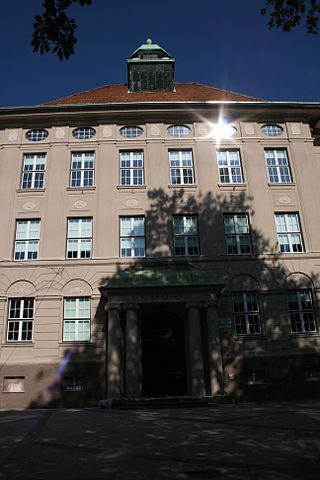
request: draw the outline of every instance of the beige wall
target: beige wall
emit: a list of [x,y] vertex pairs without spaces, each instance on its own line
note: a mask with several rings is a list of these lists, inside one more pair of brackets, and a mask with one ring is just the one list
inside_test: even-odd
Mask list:
[[[90,296],[92,313],[91,343],[86,352],[87,360],[105,355],[105,312],[101,310],[96,313],[100,299],[99,286],[116,272],[119,267],[124,268],[136,260],[119,259],[119,216],[146,215],[146,247],[148,256],[172,257],[172,235],[170,215],[178,213],[198,214],[201,256],[186,259],[213,272],[218,282],[227,284],[220,299],[219,310],[221,317],[232,317],[230,298],[232,280],[242,274],[254,279],[261,296],[261,311],[264,335],[259,339],[236,338],[231,330],[221,333],[223,352],[226,358],[236,355],[273,355],[281,350],[293,355],[298,344],[300,351],[319,352],[320,334],[291,338],[285,294],[288,283],[286,277],[291,273],[300,272],[313,290],[320,287],[320,244],[318,180],[320,176],[319,148],[314,147],[308,124],[298,123],[281,124],[285,132],[279,137],[264,137],[260,130],[262,123],[234,122],[237,132],[232,139],[217,141],[209,137],[207,124],[200,121],[188,124],[193,132],[187,138],[172,138],[167,135],[167,123],[138,124],[143,128],[144,134],[136,139],[123,139],[118,130],[125,124],[91,124],[98,132],[91,140],[75,140],[72,136],[73,127],[64,125],[48,128],[49,137],[43,142],[30,142],[25,139],[26,128],[0,129],[0,174],[1,214],[0,246],[1,256],[0,281],[0,363],[11,369],[13,365],[60,364],[69,346],[62,341],[63,301],[64,296]],[[36,303],[33,344],[27,345],[6,343],[7,298],[33,296]],[[246,257],[226,255],[223,213],[249,212],[254,255]],[[93,217],[93,259],[79,260],[65,260],[67,217]],[[278,248],[274,212],[299,212],[306,252],[302,254],[286,254],[277,258]],[[39,259],[35,261],[13,262],[13,251],[16,219],[41,219]],[[193,153],[196,185],[183,188],[183,202],[179,196],[181,188],[170,186],[168,158],[168,149],[192,149]],[[119,151],[143,149],[145,184],[142,188],[119,187]],[[87,189],[69,189],[71,152],[95,151],[95,187]],[[287,148],[294,183],[287,185],[269,185],[265,163],[264,148]],[[22,161],[24,153],[47,153],[47,162],[44,190],[20,190]],[[244,178],[244,185],[219,185],[216,153],[217,149],[240,149]],[[149,197],[154,189],[162,189],[159,198],[167,200],[165,207]],[[241,278],[237,290],[245,289],[246,282]],[[304,285],[300,278],[295,285]],[[181,119],[171,123],[185,123]],[[156,205],[158,216],[152,209]]]

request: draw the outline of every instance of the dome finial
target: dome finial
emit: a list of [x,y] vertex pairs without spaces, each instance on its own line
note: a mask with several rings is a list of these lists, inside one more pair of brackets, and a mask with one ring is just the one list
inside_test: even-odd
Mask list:
[[149,46],[150,45],[152,44],[152,39],[151,38],[147,38],[146,42]]

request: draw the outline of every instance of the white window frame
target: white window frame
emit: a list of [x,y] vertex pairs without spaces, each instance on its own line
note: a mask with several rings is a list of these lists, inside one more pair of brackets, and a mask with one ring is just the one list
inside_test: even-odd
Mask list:
[[[170,149],[168,152],[169,158],[170,180],[170,184],[175,186],[178,185],[195,185],[195,177],[194,168],[193,153],[192,149]],[[183,165],[184,160],[183,159],[183,153],[188,152],[190,155],[191,165]],[[171,154],[178,154],[178,164],[172,163],[177,161],[172,159],[171,158]],[[180,179],[180,183],[174,180],[176,179]],[[174,175],[176,171],[179,175]]]
[[[290,321],[291,331],[292,334],[306,334],[317,333],[317,328],[314,310],[313,305],[313,301],[312,294],[311,290],[295,290],[291,291],[288,291],[288,308]],[[301,300],[301,295],[307,293],[309,296],[310,308],[304,308],[302,298]],[[298,305],[298,309],[290,309],[290,296],[292,296],[295,295]],[[306,320],[305,322],[304,314],[310,315],[312,317],[307,324]],[[294,330],[294,325],[299,323],[301,329]],[[313,322],[313,328],[306,329],[306,325],[310,324],[310,326]],[[296,320],[298,316],[298,321]]]
[[[216,151],[218,169],[219,177],[219,183],[222,185],[226,185],[233,184],[238,185],[244,183],[241,157],[239,149],[221,149]],[[229,157],[231,153],[237,153],[237,157],[238,163],[234,165],[232,163],[234,160]],[[222,163],[221,164],[222,160],[218,158],[220,153],[226,154],[226,163]],[[238,173],[235,173],[234,169],[238,170]],[[240,177],[239,181],[236,177]],[[228,179],[226,182],[226,176]]]
[[270,137],[278,137],[282,135],[284,131],[282,127],[278,125],[274,124],[266,124],[261,127],[261,131],[263,135]]
[[120,129],[120,135],[125,138],[135,138],[139,137],[143,134],[143,130],[142,127],[136,126],[132,125],[134,126],[125,126]]
[[33,130],[28,130],[25,135],[27,140],[36,142],[46,140],[49,134],[49,132],[45,129],[31,129]]
[[[260,315],[259,300],[257,292],[236,292],[232,294],[233,315],[234,321],[234,330],[236,336],[250,335],[261,335],[262,333],[261,317]],[[257,310],[248,310],[248,295],[255,295],[255,302],[257,305]],[[235,304],[238,304],[240,302],[236,301],[235,302],[235,298],[240,296],[242,297],[243,311],[235,311]],[[255,315],[258,319],[258,331],[256,331],[256,322],[250,322],[251,317],[255,317]],[[243,325],[243,321],[240,317],[244,317],[245,322]],[[243,327],[245,327],[245,332],[241,331]],[[239,317],[239,322],[237,321]]]
[[90,139],[94,137],[96,133],[96,130],[92,127],[77,127],[79,128],[75,128],[72,132],[72,135],[75,139],[80,140],[85,140]]
[[[286,148],[276,148],[278,149],[265,148],[264,151],[266,165],[269,183],[273,185],[282,184],[292,184],[292,176],[289,162],[288,153]],[[267,152],[272,153],[272,157],[274,160],[274,164],[268,164],[268,158]],[[286,163],[282,165],[282,164],[278,162],[282,160],[285,159]],[[284,156],[280,155],[284,153]],[[285,174],[282,173],[285,171]]]
[[[71,153],[71,158],[70,181],[70,188],[74,189],[85,188],[90,188],[94,187],[95,177],[95,151],[75,152],[77,151]],[[93,157],[93,166],[89,168],[85,168],[85,163],[87,160],[86,156],[90,156]],[[85,172],[92,172],[92,177],[90,177],[90,182],[85,186]],[[78,178],[76,174],[73,179],[73,173],[78,174],[76,173],[80,172],[80,185],[73,185],[73,183],[77,183]],[[81,164],[80,168],[73,168],[73,162],[74,160],[82,163]],[[80,157],[77,161],[76,156]]]
[[[145,217],[137,215],[139,216],[121,216],[120,219],[120,258],[141,258],[145,257]],[[143,235],[134,235],[134,222],[136,218],[143,219]],[[143,239],[143,247],[144,255],[135,255],[135,239]],[[124,234],[122,230],[122,220],[126,220],[130,219],[130,225],[131,233],[127,235]],[[129,250],[126,248],[122,249],[122,241],[129,241],[130,245],[130,255],[123,254],[123,250]]]
[[[121,150],[120,153],[120,186],[144,186],[144,154],[143,150]],[[134,165],[134,155],[138,153],[141,154],[142,165],[138,167]],[[129,167],[125,166],[124,168],[122,165],[122,155],[129,155]],[[129,172],[129,183],[126,182],[127,177],[122,177],[122,172]],[[135,172],[142,174],[136,178],[142,181],[138,183],[135,183],[135,178],[134,176]]]
[[[276,229],[278,237],[278,241],[280,252],[284,254],[287,253],[304,253],[304,246],[302,234],[301,229],[299,214],[295,212],[291,213],[275,213],[275,217]],[[285,231],[279,231],[278,229],[277,218],[284,217]],[[290,230],[290,225],[289,218],[294,216],[296,220],[296,224],[298,225],[298,230]],[[289,251],[283,249],[281,245],[289,245]],[[299,243],[293,243],[294,236],[299,238]],[[282,243],[281,239],[287,239],[286,243]],[[301,249],[297,251],[296,246],[300,245]]]
[[[21,190],[34,190],[43,189],[44,185],[46,166],[46,153],[39,153],[35,154],[23,154],[23,161],[21,181]],[[31,169],[26,169],[26,160],[33,160],[29,165],[33,165]],[[24,186],[24,182],[32,184],[29,186]],[[36,181],[37,182],[41,183],[41,186],[35,186]],[[40,169],[37,168],[39,165],[44,167]],[[39,180],[38,176],[43,177]],[[40,160],[44,160],[41,162]]]
[[[224,225],[226,242],[227,254],[230,255],[248,255],[252,254],[252,249],[250,231],[249,218],[248,214],[224,214]],[[246,218],[247,231],[248,232],[244,233],[237,231],[238,224],[237,221],[238,217]],[[228,233],[226,230],[226,223],[225,221],[227,217],[229,218],[233,218],[234,227],[235,233]],[[237,248],[237,252],[229,252],[228,249],[229,246],[233,247],[234,244]],[[235,239],[235,243],[228,246],[228,240],[229,236]],[[242,252],[241,250],[243,246],[249,246],[250,252]],[[249,242],[246,244],[240,241],[243,238],[248,238]]]
[[[172,220],[174,251],[175,256],[200,256],[199,239],[199,234],[198,219],[196,215],[174,215]],[[187,228],[187,218],[191,218],[195,219],[196,230],[196,234],[192,234],[188,233]],[[175,227],[174,223],[177,218],[183,218],[183,233],[175,233]],[[176,244],[180,241],[183,240],[185,253],[181,254],[177,253],[177,249],[182,247]],[[196,246],[189,244],[190,240],[196,239]],[[197,253],[192,253],[192,249],[197,248]]]
[[189,136],[191,132],[191,128],[188,126],[186,125],[176,124],[168,127],[167,132],[170,137],[181,138]]
[[[84,342],[90,342],[91,334],[91,298],[86,296],[84,297],[65,297],[63,307],[63,342],[77,342],[79,341]],[[89,300],[89,317],[81,317],[79,314],[80,310],[79,306],[82,299]],[[89,332],[88,337],[84,339],[79,337],[79,326],[81,323],[85,323],[89,325]],[[66,305],[67,301],[75,302],[75,315],[70,317],[66,315]],[[66,338],[66,322],[73,323],[75,327],[74,330],[74,339]]]
[[[40,220],[36,219],[32,219],[28,220],[18,219],[16,222],[15,245],[14,250],[14,261],[33,261],[38,259],[39,253],[40,228]],[[26,238],[24,239],[17,239],[18,231],[18,225],[23,223],[27,223]],[[33,222],[39,224],[39,232],[38,237],[31,238],[29,236],[31,228],[30,227]],[[18,253],[17,249],[17,245],[24,245],[25,249],[18,251],[24,253],[24,258],[16,258],[16,254]],[[29,253],[36,252],[36,258],[27,258]],[[30,247],[32,245],[36,245],[36,250],[31,250]]]
[[[10,298],[9,301],[8,319],[7,326],[7,342],[19,342],[23,343],[32,342],[33,340],[34,323],[35,303],[34,298]],[[20,302],[19,310],[20,308],[19,317],[10,317],[11,312],[11,308],[12,302]],[[9,338],[9,326],[16,323],[18,324],[18,338]],[[31,331],[31,338],[22,339],[24,323],[31,324],[31,329],[27,325],[27,332]],[[24,317],[25,313],[30,311],[30,308],[32,311],[32,317]],[[32,302],[31,308],[26,307],[26,302]],[[14,334],[14,330],[10,333]]]
[[[66,258],[71,260],[76,259],[83,259],[81,260],[92,258],[92,233],[93,223],[91,217],[71,217],[67,219],[67,239]],[[82,225],[84,220],[87,224],[90,220],[91,232],[91,236],[82,236]],[[78,237],[70,237],[70,222],[78,222]],[[90,254],[88,257],[87,255],[83,256],[80,253],[88,251],[82,249],[82,243],[86,243],[90,241]],[[69,256],[69,252],[77,252],[77,256]],[[77,250],[71,248],[71,245],[77,243]]]

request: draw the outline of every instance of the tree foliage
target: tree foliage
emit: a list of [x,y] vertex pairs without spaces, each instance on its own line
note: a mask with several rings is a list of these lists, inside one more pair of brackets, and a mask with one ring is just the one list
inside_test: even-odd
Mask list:
[[71,4],[77,3],[81,6],[90,6],[93,0],[45,0],[42,4],[44,11],[41,15],[35,15],[35,21],[33,25],[34,30],[33,32],[31,45],[34,52],[38,52],[42,55],[49,52],[56,54],[60,60],[67,59],[74,54],[74,46],[78,40],[75,36],[75,31],[77,27],[75,20],[67,15],[66,11]]
[[305,24],[308,34],[319,34],[320,0],[266,0],[266,8],[261,8],[261,15],[269,15],[268,25],[269,29],[278,28],[285,32],[289,32],[294,28],[304,22]]

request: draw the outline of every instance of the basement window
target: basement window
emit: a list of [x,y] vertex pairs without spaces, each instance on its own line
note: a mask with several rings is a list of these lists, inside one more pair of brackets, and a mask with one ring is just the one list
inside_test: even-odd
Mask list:
[[309,368],[304,370],[304,381],[307,383],[320,382],[320,369],[316,368]]
[[264,371],[248,371],[250,372],[246,372],[246,385],[261,385],[265,383],[265,376]]
[[8,393],[24,393],[25,391],[25,377],[23,376],[14,376],[12,377],[4,377],[3,388],[3,392]]
[[84,391],[84,377],[74,376],[70,377],[64,377],[64,390],[67,391]]

